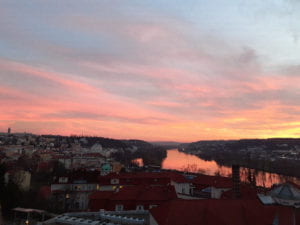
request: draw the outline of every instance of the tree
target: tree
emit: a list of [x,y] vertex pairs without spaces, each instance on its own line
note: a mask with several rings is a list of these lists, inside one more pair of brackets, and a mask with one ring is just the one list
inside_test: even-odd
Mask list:
[[6,190],[5,183],[5,176],[6,168],[4,164],[0,164],[0,202],[2,206],[2,202],[5,194],[5,188]]
[[4,211],[8,212],[11,209],[18,206],[22,197],[22,193],[17,184],[10,180],[6,186],[4,194],[2,203],[3,202],[2,206]]
[[0,201],[2,208],[3,213],[4,211],[4,215],[8,215],[13,207],[17,207],[20,202],[22,197],[22,192],[19,188],[17,184],[16,184],[11,180],[10,179],[6,185],[5,182],[5,177],[6,167],[4,164],[0,164]]
[[6,170],[6,166],[4,164],[0,164],[0,192],[1,196],[0,197],[2,196],[2,191],[4,190],[5,184],[5,176],[4,178]]
[[61,176],[66,174],[67,170],[65,168],[64,164],[58,161],[58,160],[54,160],[56,161],[53,161],[53,176]]

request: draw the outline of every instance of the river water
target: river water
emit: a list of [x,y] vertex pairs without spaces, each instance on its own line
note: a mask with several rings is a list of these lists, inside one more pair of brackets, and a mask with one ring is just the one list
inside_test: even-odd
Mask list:
[[[214,160],[206,161],[194,155],[193,155],[178,151],[178,149],[171,149],[167,151],[167,156],[162,163],[162,169],[169,169],[181,171],[194,172],[198,172],[203,174],[212,175],[231,176],[231,167],[222,166],[218,165]],[[270,173],[262,171],[256,171],[255,174],[256,184],[259,186],[269,187],[277,183],[282,183],[287,181],[291,181],[295,183],[300,184],[300,178],[290,177],[273,173]],[[241,168],[241,181],[247,181],[249,172],[249,168]],[[253,172],[255,171],[251,170]]]

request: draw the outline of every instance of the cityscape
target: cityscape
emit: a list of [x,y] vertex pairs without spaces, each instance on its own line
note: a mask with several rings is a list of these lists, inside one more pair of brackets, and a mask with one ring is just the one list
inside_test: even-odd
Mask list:
[[0,225],[300,225],[300,28],[300,0],[243,1],[197,0],[43,0],[0,0]]
[[[288,164],[298,166],[300,139],[273,139],[226,141],[206,141],[191,143],[151,143],[139,140],[119,140],[100,137],[81,136],[39,135],[27,133],[12,133],[12,129],[8,128],[7,133],[0,133],[1,169],[1,199],[3,218],[15,224],[168,224],[195,224],[203,223],[212,224],[219,221],[223,223],[248,224],[248,216],[252,215],[251,221],[255,224],[271,224],[279,220],[293,222],[293,218],[298,218],[300,183],[299,169],[292,167],[297,173],[291,175],[289,170],[277,171],[267,162],[271,161],[280,164],[280,160],[288,160],[284,164],[287,170]],[[235,152],[235,158],[229,157],[226,148],[228,144]],[[217,151],[222,151],[221,162],[215,156]],[[236,222],[227,217],[228,213],[234,213]],[[203,217],[211,210],[208,215],[217,213],[218,217]],[[238,143],[242,146],[241,151],[231,145]],[[273,149],[267,150],[261,149],[262,142],[265,149],[271,145]],[[259,167],[263,158],[266,162],[263,167]],[[269,223],[262,223],[262,217]],[[178,209],[185,217],[177,213]],[[241,210],[240,216],[235,214]],[[250,154],[255,154],[254,159]],[[245,155],[250,157],[245,160]]]

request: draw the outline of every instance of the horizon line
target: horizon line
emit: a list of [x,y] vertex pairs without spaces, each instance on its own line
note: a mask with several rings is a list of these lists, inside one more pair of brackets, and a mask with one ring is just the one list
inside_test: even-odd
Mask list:
[[40,133],[40,134],[24,131],[22,132],[13,132],[9,133],[5,132],[0,132],[0,134],[28,134],[38,136],[48,136],[46,135],[52,136],[71,137],[91,137],[104,138],[118,140],[138,140],[147,142],[151,143],[162,142],[174,142],[180,144],[192,143],[196,142],[205,141],[231,141],[250,140],[259,140],[278,139],[300,139],[300,135],[299,137],[279,137],[281,136],[275,137],[277,136],[262,138],[257,138],[259,137],[253,138],[247,138],[227,139],[202,139],[191,141],[186,141],[166,140],[150,140],[134,138],[116,138],[112,137],[95,135],[81,134],[71,134],[67,135],[50,133]]

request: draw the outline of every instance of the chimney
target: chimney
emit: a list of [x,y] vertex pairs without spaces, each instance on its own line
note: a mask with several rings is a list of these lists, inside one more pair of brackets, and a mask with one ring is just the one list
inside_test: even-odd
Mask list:
[[240,198],[241,195],[240,190],[240,166],[238,165],[232,165],[232,176],[233,190],[232,188],[233,192],[233,198],[238,199],[236,198]]
[[114,190],[115,192],[115,193],[120,191],[120,187],[118,186],[116,186]]

